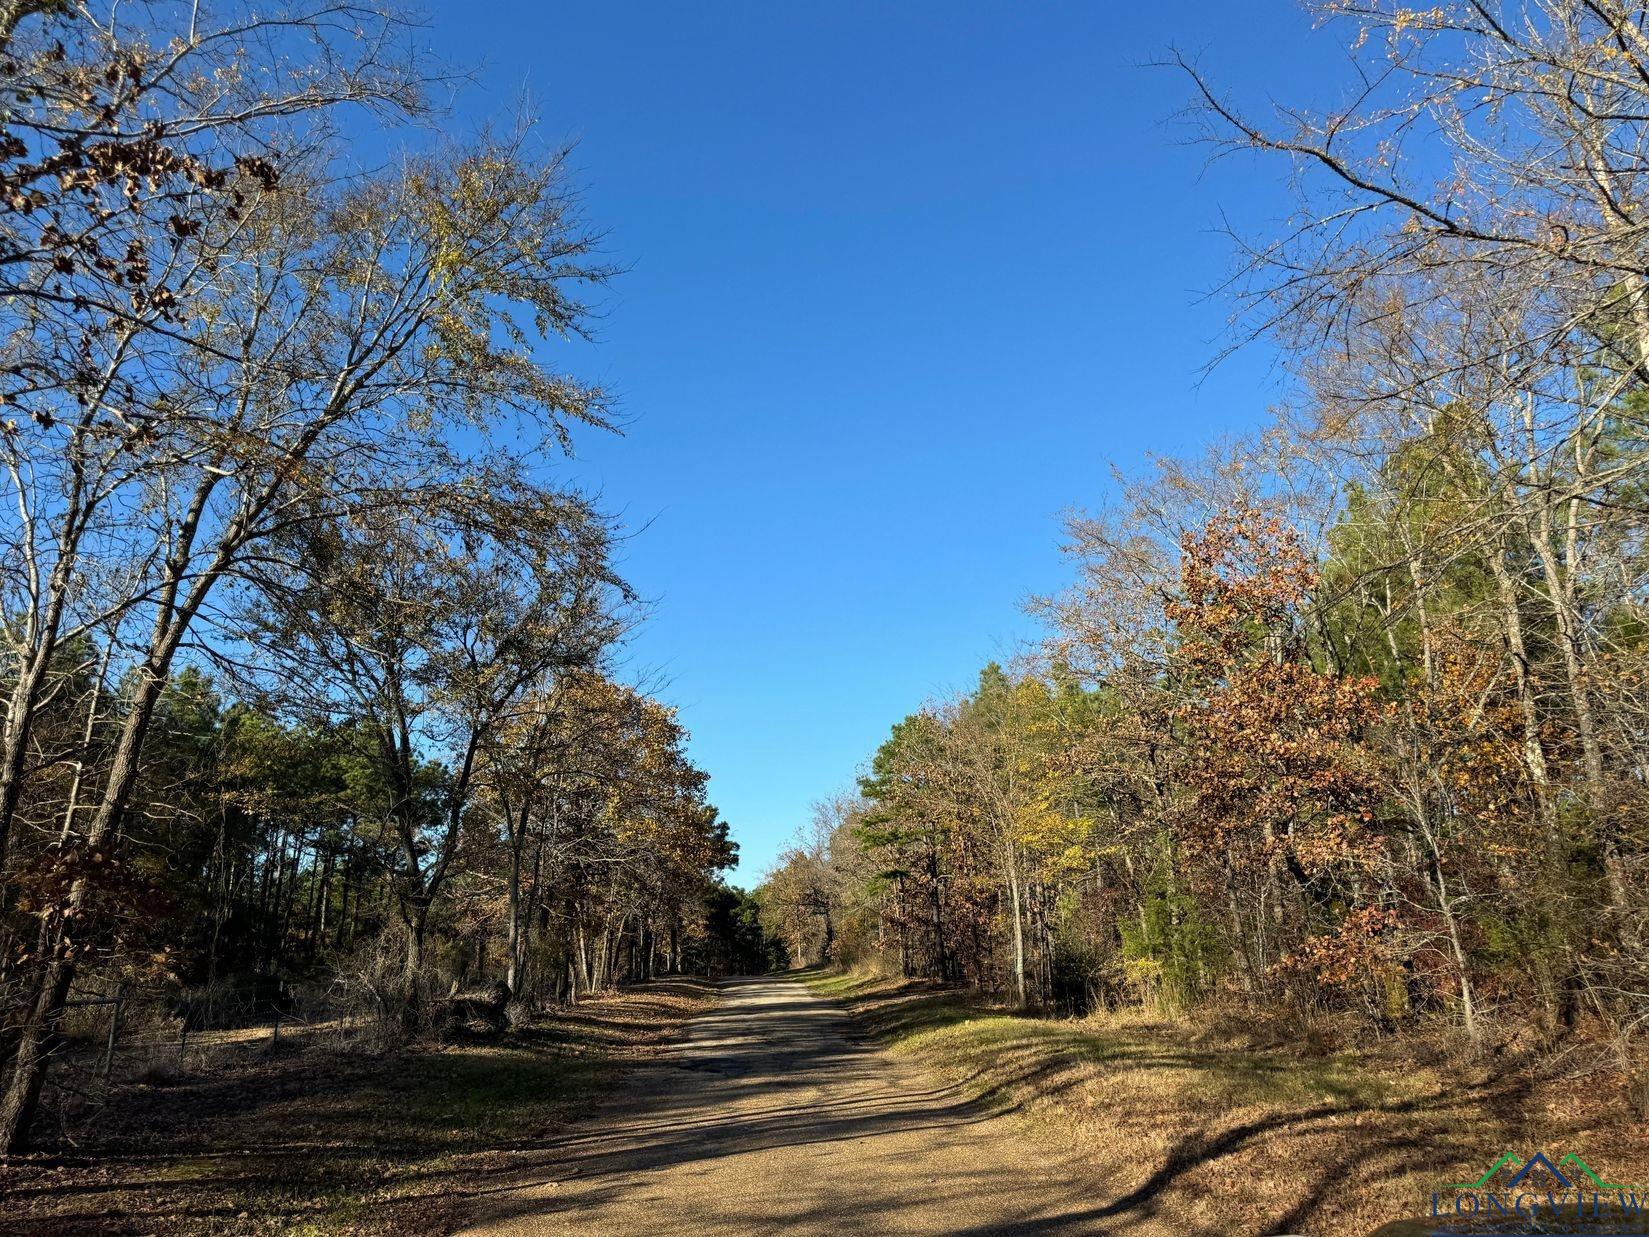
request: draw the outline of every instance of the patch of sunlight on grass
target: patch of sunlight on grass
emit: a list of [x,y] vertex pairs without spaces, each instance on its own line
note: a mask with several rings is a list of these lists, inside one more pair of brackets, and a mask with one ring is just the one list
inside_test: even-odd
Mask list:
[[860,995],[884,982],[883,978],[872,973],[810,967],[795,973],[795,977],[819,995],[841,999]]
[[948,1072],[965,1074],[984,1090],[1035,1093],[1056,1081],[1145,1092],[1167,1102],[1228,1108],[1265,1104],[1324,1105],[1352,1110],[1372,1107],[1434,1089],[1438,1081],[1423,1069],[1400,1075],[1378,1072],[1349,1053],[1325,1058],[1195,1047],[1160,1028],[1134,1022],[1111,1027],[1093,1018],[1077,1020],[1044,1019],[975,1008],[939,995],[897,1002],[866,1013],[866,1023],[890,1047]]
[[502,1050],[438,1054],[384,1081],[375,1098],[384,1108],[423,1133],[432,1142],[459,1142],[529,1133],[545,1116],[541,1106],[574,1094],[594,1082],[601,1071],[597,1061],[525,1050]]
[[200,1157],[157,1163],[150,1168],[149,1174],[154,1180],[161,1181],[188,1182],[206,1179],[222,1171],[222,1163],[215,1157]]
[[[1506,1146],[1537,1142],[1604,1150],[1610,1164],[1630,1164],[1635,1132],[1625,1137],[1620,1102],[1577,1079],[1530,1080],[1491,1060],[1475,1066],[1395,1040],[1290,1036],[1269,1026],[1263,1039],[1215,1020],[1133,1008],[1065,1018],[1024,1014],[936,985],[822,972],[815,982],[841,994],[860,1026],[898,1055],[920,1064],[984,1106],[1015,1115],[1092,1162],[1097,1175],[1123,1196],[1138,1189],[1138,1211],[1164,1221],[1163,1232],[1409,1232],[1390,1222],[1414,1214],[1439,1180],[1470,1180]],[[1233,1181],[1249,1186],[1243,1201],[1209,1211],[1207,1198],[1230,1199]]]
[[969,1059],[994,1052],[1013,1040],[1016,1044],[1026,1037],[1045,1045],[1051,1050],[1057,1050],[1051,1035],[1032,1020],[1001,1014],[982,1013],[955,1006],[935,1004],[915,1014],[903,1023],[896,1038],[900,1046],[917,1053],[937,1051]]

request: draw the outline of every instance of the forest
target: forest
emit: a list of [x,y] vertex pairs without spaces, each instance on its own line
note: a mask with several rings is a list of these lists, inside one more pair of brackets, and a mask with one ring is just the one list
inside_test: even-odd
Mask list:
[[[23,0],[0,7],[0,299],[3,317],[0,740],[0,1151],[26,1147],[41,1103],[73,1102],[52,1076],[81,1006],[121,996],[125,1021],[182,1016],[186,1032],[290,1008],[298,992],[389,1037],[425,1031],[459,989],[478,989],[492,1018],[661,973],[732,966],[737,898],[715,884],[737,855],[672,710],[622,678],[619,654],[646,607],[615,570],[616,522],[554,475],[572,435],[613,429],[605,392],[549,366],[546,345],[585,333],[591,297],[611,278],[559,150],[524,127],[429,145],[414,132],[449,79],[394,8],[315,0],[268,12],[242,4],[91,7]],[[351,152],[364,123],[401,155],[370,171]]]
[[[705,752],[744,758],[745,805],[789,781],[863,705],[826,691],[845,596],[865,635],[913,654],[966,591],[954,570],[914,620],[884,596],[894,572],[961,539],[916,483],[932,443],[953,438],[1005,471],[1023,409],[943,409],[900,332],[981,317],[950,235],[1018,257],[997,213],[920,121],[918,102],[978,103],[970,56],[1004,74],[984,119],[1014,128],[1020,97],[1117,102],[1042,66],[1089,17],[1082,5],[970,21],[772,7],[734,31],[706,7],[706,47],[749,37],[723,77],[637,38],[604,149],[656,152],[615,194],[699,266],[660,264],[653,332],[616,366],[592,350],[629,254],[609,242],[570,142],[549,139],[528,102],[472,121],[472,70],[442,60],[439,21],[374,0],[0,0],[0,1191],[20,1232],[487,1232],[1348,1232],[1479,1194],[1513,1158],[1618,1193],[1621,1223],[1640,1215],[1649,1150],[1649,1],[1308,0],[1344,74],[1327,107],[1290,98],[1290,72],[1264,61],[1241,90],[1189,49],[1140,67],[1181,92],[1173,134],[1286,203],[1279,217],[1239,208],[1217,297],[1231,318],[1212,357],[1173,320],[1150,325],[1189,366],[1257,352],[1276,378],[1194,448],[1093,468],[1062,520],[1063,582],[1023,601],[1034,636],[938,698],[875,705],[875,746],[747,894]],[[636,652],[664,609],[630,556],[651,509],[607,500],[597,482],[625,472],[704,496],[663,558],[692,575],[685,657],[715,668],[681,693]],[[859,26],[955,59],[900,58],[901,124],[839,90],[842,66],[876,50]],[[584,473],[583,446],[650,434],[619,397],[626,367],[655,376],[662,446]],[[928,410],[879,405],[840,426],[783,400],[828,371],[831,401],[933,397]],[[676,109],[726,126],[700,151],[656,153]],[[1021,354],[959,333],[951,357],[1015,371]],[[1091,144],[1028,146],[1052,164],[1125,148],[1111,129]],[[818,272],[863,254],[832,321]],[[906,253],[935,279],[907,303],[890,282]],[[736,812],[749,850],[792,826]],[[863,165],[806,136],[887,144]],[[844,184],[871,165],[888,175],[868,205]],[[1091,297],[1132,308],[1124,279]],[[1039,302],[1015,282],[990,307]],[[1111,406],[1114,426],[1164,411]]]
[[1579,1032],[1608,1043],[1649,1113],[1646,849],[1649,845],[1649,521],[1649,297],[1642,240],[1649,50],[1635,6],[1549,2],[1519,17],[1482,3],[1416,10],[1338,1],[1310,7],[1343,26],[1362,79],[1346,111],[1249,117],[1190,59],[1170,57],[1196,102],[1181,120],[1216,159],[1245,158],[1288,185],[1294,212],[1279,235],[1243,238],[1230,284],[1240,337],[1273,342],[1287,360],[1291,393],[1264,428],[1122,477],[1102,511],[1073,511],[1064,524],[1072,586],[1029,602],[1047,636],[1011,665],[989,664],[970,689],[899,719],[849,792],[824,804],[759,891],[763,912],[798,962],[823,959],[960,983],[1026,1008],[1236,1009],[1298,1020],[1332,1012],[1384,1033],[1445,1024],[1472,1043],[1530,1035],[1550,1047]]

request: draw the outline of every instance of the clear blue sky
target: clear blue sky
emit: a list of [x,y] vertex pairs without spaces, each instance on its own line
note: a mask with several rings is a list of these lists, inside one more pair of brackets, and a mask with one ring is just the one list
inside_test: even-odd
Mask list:
[[1058,512],[1104,501],[1111,462],[1128,468],[1258,422],[1278,392],[1266,354],[1249,351],[1200,382],[1230,307],[1201,301],[1231,263],[1220,216],[1261,224],[1283,211],[1282,166],[1239,161],[1212,169],[1170,119],[1188,98],[1183,78],[1141,65],[1177,44],[1251,101],[1298,97],[1338,77],[1335,45],[1286,0],[1157,3],[583,3],[435,0],[430,39],[444,55],[479,72],[460,115],[514,111],[525,93],[552,139],[574,138],[591,220],[608,232],[610,256],[631,267],[606,302],[597,346],[567,353],[568,368],[611,385],[630,424],[622,440],[584,435],[573,472],[636,530],[623,569],[657,609],[631,654],[681,710],[714,796],[744,852],[736,880],[753,885],[816,800],[846,786],[894,721],[1036,630],[1019,608],[1027,594],[1059,587]]

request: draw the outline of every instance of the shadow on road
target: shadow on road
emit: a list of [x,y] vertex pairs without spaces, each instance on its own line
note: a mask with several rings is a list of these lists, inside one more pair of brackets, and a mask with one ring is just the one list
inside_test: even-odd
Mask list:
[[[1053,1232],[1068,1227],[1047,1195],[1035,1198],[1049,1167],[1027,1162],[1001,1107],[968,1097],[962,1085],[936,1085],[893,1067],[885,1053],[852,1037],[843,1012],[782,977],[726,980],[723,1006],[697,1021],[687,1041],[642,1071],[584,1132],[541,1144],[524,1157],[522,1171],[479,1208],[480,1230],[521,1231],[590,1225],[598,1231],[686,1231],[701,1232],[856,1231]],[[1050,1196],[1067,1206],[1079,1202],[1061,1188]]]

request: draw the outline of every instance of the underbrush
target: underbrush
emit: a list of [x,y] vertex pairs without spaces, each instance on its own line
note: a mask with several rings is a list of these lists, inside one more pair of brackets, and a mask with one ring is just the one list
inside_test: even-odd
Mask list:
[[843,1001],[863,1027],[894,1052],[915,1060],[987,1103],[1022,1114],[1040,1133],[1081,1149],[1116,1220],[1130,1231],[1175,1233],[1288,1232],[1365,1235],[1385,1225],[1418,1222],[1440,1184],[1476,1178],[1500,1153],[1545,1151],[1553,1161],[1572,1150],[1619,1181],[1649,1181],[1649,1132],[1634,1115],[1632,1082],[1600,1045],[1575,1044],[1562,1053],[1474,1052],[1445,1028],[1369,1040],[1350,1025],[1319,1018],[1288,1037],[1279,1024],[1226,1015],[1176,1018],[1133,1009],[1065,1019],[1017,1013],[951,987],[832,971],[810,971],[801,976],[817,993]]
[[628,1063],[659,1049],[685,1020],[713,1003],[714,987],[700,980],[671,979],[643,985],[547,1015],[485,1043],[427,1044],[375,1055],[300,1045],[227,1071],[185,1072],[119,1089],[99,1118],[69,1141],[0,1167],[0,1195],[8,1200],[6,1232],[52,1234],[90,1232],[425,1232],[442,1230],[468,1198],[562,1130],[575,1108],[616,1080]]

